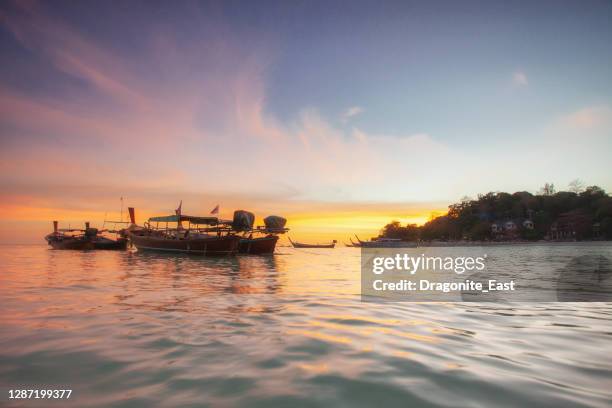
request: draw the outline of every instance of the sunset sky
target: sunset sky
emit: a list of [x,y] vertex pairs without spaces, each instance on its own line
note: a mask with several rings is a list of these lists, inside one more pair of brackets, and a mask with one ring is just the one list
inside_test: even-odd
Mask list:
[[206,214],[218,203],[225,218],[238,208],[254,211],[260,218],[271,213],[286,216],[296,238],[346,240],[351,233],[373,234],[390,219],[421,223],[459,198],[492,191],[536,191],[547,181],[563,189],[574,178],[612,191],[612,1],[545,2],[271,1],[176,2],[94,1],[2,2],[0,11],[0,241],[40,242],[55,218],[65,225],[118,217],[121,197],[137,210],[139,218],[171,213],[181,199],[186,213]]

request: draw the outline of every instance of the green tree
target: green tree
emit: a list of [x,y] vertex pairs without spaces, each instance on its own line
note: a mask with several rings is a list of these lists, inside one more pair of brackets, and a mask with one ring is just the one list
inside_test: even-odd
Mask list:
[[601,236],[607,239],[612,239],[612,198],[604,190],[597,186],[589,186],[579,193],[575,191],[565,191],[555,192],[553,183],[547,183],[540,193],[535,195],[524,191],[511,194],[503,192],[491,192],[484,194],[479,194],[477,199],[463,198],[457,203],[449,205],[447,215],[432,216],[428,222],[421,227],[411,224],[403,226],[397,221],[393,221],[381,230],[381,236],[411,240],[419,239],[426,240],[457,240],[465,238],[476,240],[491,239],[491,222],[503,222],[511,219],[516,220],[529,219],[535,224],[533,229],[524,228],[519,224],[519,233],[522,238],[533,240],[541,239],[548,235],[552,224],[558,220],[570,219],[578,237],[587,239],[592,236],[594,224],[598,222]]

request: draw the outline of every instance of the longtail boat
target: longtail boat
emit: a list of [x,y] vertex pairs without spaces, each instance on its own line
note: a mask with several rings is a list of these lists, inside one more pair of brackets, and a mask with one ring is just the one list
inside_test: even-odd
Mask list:
[[286,223],[286,219],[276,216],[269,216],[264,219],[264,226],[259,226],[253,229],[254,219],[254,214],[243,210],[238,210],[234,212],[234,217],[231,225],[233,230],[242,234],[239,244],[239,253],[246,254],[262,255],[274,253],[276,245],[279,239],[278,235],[289,231],[285,227]]
[[356,247],[361,247],[361,244],[359,242],[355,243],[352,239],[353,238],[349,238],[349,239],[351,243],[351,245],[349,246]]
[[417,242],[411,241],[406,241],[399,239],[379,237],[371,239],[370,241],[362,241],[356,236],[360,247],[367,248],[413,248],[417,247]]
[[[105,215],[105,218],[102,227],[94,239],[94,243],[95,249],[102,250],[122,250],[126,249],[129,242],[127,235],[127,228],[136,224],[133,222],[123,221],[123,197],[121,197],[121,215],[119,221],[107,220]],[[129,207],[130,217],[133,221],[134,215],[134,209]],[[110,223],[110,227],[106,226]]]
[[[94,246],[93,249],[100,250],[124,250],[127,248],[128,240],[123,233],[123,230],[111,229],[103,229],[99,230],[95,228],[90,228],[89,222],[86,222],[85,234],[90,236]],[[103,226],[109,221],[105,221]],[[112,223],[118,223],[116,220]]]
[[58,229],[58,221],[53,221],[54,231],[51,233],[45,236],[45,239],[50,246],[54,249],[67,250],[87,250],[94,249],[94,244],[93,239],[97,233],[97,230],[89,228],[88,222],[86,225],[86,229]]
[[94,249],[99,250],[123,250],[127,248],[128,243],[128,239],[124,237],[119,236],[113,239],[114,238],[107,237],[102,235],[98,235],[93,239]]
[[289,237],[290,244],[291,243],[294,248],[326,248],[330,249],[334,248],[337,241],[333,239],[332,243],[328,244],[308,244],[296,242],[292,241]]
[[[216,217],[189,216],[180,214],[180,205],[176,215],[150,217],[143,227],[130,227],[125,231],[131,243],[139,250],[178,252],[202,255],[234,255],[238,250],[240,237],[234,234],[232,230]],[[187,228],[183,227],[183,223],[188,223]],[[176,224],[176,227],[170,227],[170,224]]]
[[[121,236],[119,231],[91,228],[89,222],[85,222],[85,229],[58,229],[58,221],[53,221],[54,232],[47,235],[45,239],[53,249],[92,250],[90,249],[103,250],[119,250],[126,249],[128,241],[125,237]],[[102,235],[105,233],[113,233],[118,234],[114,237]]]
[[259,255],[270,254],[274,253],[275,249],[277,243],[279,238],[277,235],[268,234],[260,237],[255,237],[252,235],[250,235],[246,238],[241,238],[239,244],[239,253],[244,254],[250,254]]

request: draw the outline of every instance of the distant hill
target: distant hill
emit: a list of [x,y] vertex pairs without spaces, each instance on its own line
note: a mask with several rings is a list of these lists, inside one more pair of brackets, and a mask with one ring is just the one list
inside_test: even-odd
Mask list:
[[533,240],[575,240],[612,239],[612,198],[602,189],[596,186],[587,187],[584,191],[576,192],[563,191],[555,192],[553,186],[547,184],[540,193],[534,195],[528,192],[516,192],[512,194],[501,192],[495,192],[479,195],[477,199],[464,198],[461,202],[450,205],[448,213],[433,219],[420,227],[415,224],[401,225],[396,220],[388,224],[381,230],[380,236],[408,240],[465,240],[484,241]]

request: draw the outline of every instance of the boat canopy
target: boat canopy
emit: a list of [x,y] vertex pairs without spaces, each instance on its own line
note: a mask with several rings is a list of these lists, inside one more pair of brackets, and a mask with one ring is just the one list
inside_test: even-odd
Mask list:
[[149,222],[177,222],[182,221],[189,222],[193,224],[208,225],[215,225],[219,224],[219,219],[216,217],[205,217],[197,216],[179,215],[170,215],[168,216],[163,216],[153,217],[149,218]]

